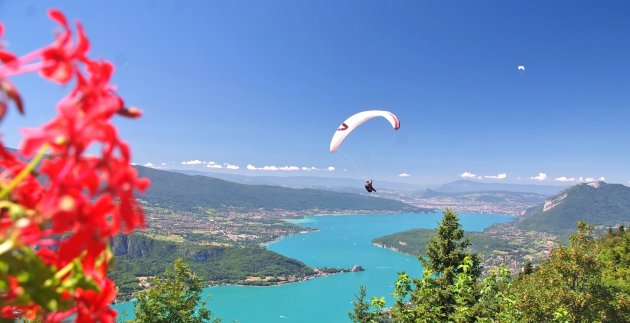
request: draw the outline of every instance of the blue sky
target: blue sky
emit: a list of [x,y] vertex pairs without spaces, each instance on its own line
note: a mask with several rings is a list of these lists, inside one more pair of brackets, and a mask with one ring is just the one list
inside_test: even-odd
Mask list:
[[[0,20],[5,24],[5,40],[9,50],[21,55],[52,40],[54,24],[45,16],[48,7],[60,8],[72,21],[81,20],[92,42],[91,56],[109,59],[117,65],[114,82],[128,104],[142,107],[146,116],[135,121],[117,120],[122,136],[132,144],[135,163],[168,168],[182,168],[256,175],[304,175],[369,178],[427,184],[484,176],[486,181],[522,183],[570,184],[582,179],[604,177],[608,182],[630,183],[630,7],[630,1],[194,1],[109,1],[105,2],[13,1],[0,0]],[[13,110],[0,127],[8,146],[19,145],[18,128],[40,125],[54,113],[53,105],[66,91],[29,75],[14,79],[26,99],[27,117],[19,117]],[[388,109],[400,117],[401,129],[395,133],[385,120],[372,120],[351,134],[334,155],[328,152],[329,141],[338,125],[349,115],[368,109]],[[278,170],[283,166],[297,166],[300,170]],[[259,169],[269,165],[268,170],[247,170],[248,164]],[[181,162],[201,161],[199,165],[185,165]],[[521,64],[527,68],[522,74],[516,68]]]

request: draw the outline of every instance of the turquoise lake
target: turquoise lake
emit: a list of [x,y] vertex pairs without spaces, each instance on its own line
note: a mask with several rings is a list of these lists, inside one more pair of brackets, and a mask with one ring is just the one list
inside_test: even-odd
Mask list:
[[[312,279],[308,281],[268,287],[221,286],[206,288],[205,293],[211,297],[207,302],[214,315],[222,318],[224,322],[256,323],[273,322],[298,322],[303,323],[350,322],[346,313],[352,309],[352,302],[362,283],[366,286],[369,298],[373,296],[385,296],[390,305],[392,301],[391,293],[398,273],[404,271],[415,277],[421,276],[421,266],[416,257],[402,254],[372,245],[371,240],[377,237],[414,228],[435,228],[441,217],[442,213],[419,214],[318,216],[290,221],[301,226],[319,229],[319,231],[285,237],[268,245],[268,249],[302,261],[311,267],[338,267],[349,268],[355,265],[362,265],[366,271],[353,273],[346,273]],[[493,224],[511,221],[514,217],[503,215],[460,212],[459,217],[464,229],[468,231],[480,231]],[[131,301],[113,306],[121,313],[134,313]]]

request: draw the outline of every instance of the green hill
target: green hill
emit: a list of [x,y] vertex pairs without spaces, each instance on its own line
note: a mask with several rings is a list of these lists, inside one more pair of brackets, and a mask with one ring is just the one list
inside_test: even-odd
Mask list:
[[[247,283],[243,281],[249,276],[266,277],[294,276],[299,278],[314,274],[313,270],[303,263],[257,246],[236,247],[228,246],[207,246],[192,244],[185,244],[152,239],[142,235],[135,234],[128,236],[116,236],[112,241],[112,249],[114,253],[114,265],[110,275],[115,280],[122,295],[130,295],[133,291],[140,290],[138,277],[145,276],[153,276],[163,272],[168,267],[178,258],[182,258],[190,265],[192,270],[207,283]],[[257,285],[271,284],[273,282],[251,282]]]
[[[373,239],[372,242],[375,244],[402,252],[411,255],[424,255],[430,238],[436,234],[435,229],[413,229],[388,235]],[[486,236],[476,233],[465,232],[465,237],[471,240],[471,251],[487,254],[491,254],[495,250],[509,251],[517,249],[519,247],[505,239]]]
[[602,182],[593,182],[576,185],[558,194],[539,205],[531,208],[526,212],[524,220],[518,223],[519,227],[526,230],[532,230],[555,233],[562,237],[574,231],[577,220],[583,220],[588,223],[604,227],[630,223],[630,188],[620,184],[609,184]]
[[146,194],[139,196],[142,200],[165,207],[181,210],[191,210],[199,208],[229,209],[236,209],[245,211],[261,209],[272,210],[277,209],[297,211],[302,210],[352,210],[408,212],[431,211],[433,210],[421,209],[398,201],[370,196],[313,189],[295,189],[275,186],[259,185],[248,185],[235,183],[205,176],[194,176],[137,166],[140,176],[151,178],[151,185]]

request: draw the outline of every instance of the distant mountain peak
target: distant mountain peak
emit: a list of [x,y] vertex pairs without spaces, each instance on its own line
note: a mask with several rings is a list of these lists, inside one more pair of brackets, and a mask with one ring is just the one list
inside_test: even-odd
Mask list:
[[520,192],[535,193],[550,196],[557,194],[565,189],[567,186],[560,186],[540,184],[519,184],[496,182],[486,182],[467,180],[458,180],[453,182],[441,185],[434,189],[440,192],[456,193],[469,192],[467,193],[476,192],[498,191],[515,192]]
[[600,188],[601,186],[606,184],[605,182],[601,181],[596,181],[592,182],[589,182],[584,184],[595,188]]

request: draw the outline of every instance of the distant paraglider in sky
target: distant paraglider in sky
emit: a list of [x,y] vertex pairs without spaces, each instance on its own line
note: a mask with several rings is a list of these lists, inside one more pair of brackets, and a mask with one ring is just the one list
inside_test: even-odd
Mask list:
[[331,141],[330,146],[330,152],[335,152],[343,141],[347,136],[351,132],[357,127],[367,121],[373,118],[378,117],[382,117],[388,120],[394,129],[394,130],[398,130],[400,127],[400,123],[397,117],[392,113],[388,111],[376,110],[372,110],[368,111],[364,111],[353,115],[343,122],[339,127],[335,133]]
[[[330,152],[335,152],[343,141],[348,135],[351,132],[360,125],[369,120],[378,117],[382,117],[389,121],[395,131],[400,128],[400,122],[394,114],[388,111],[378,110],[371,110],[357,113],[345,120],[338,128],[332,138],[330,145]],[[376,192],[372,185],[372,180],[366,181],[365,188],[369,193]]]
[[520,71],[524,71],[526,70],[525,66],[521,65],[520,65],[516,68]]

